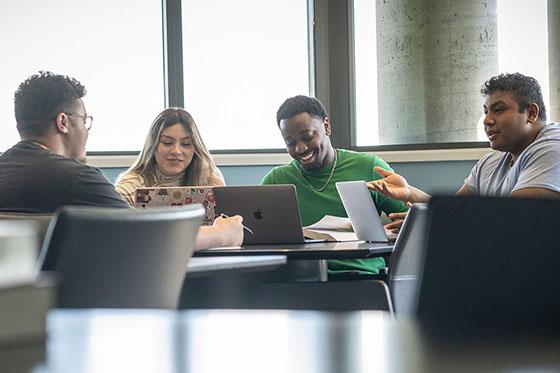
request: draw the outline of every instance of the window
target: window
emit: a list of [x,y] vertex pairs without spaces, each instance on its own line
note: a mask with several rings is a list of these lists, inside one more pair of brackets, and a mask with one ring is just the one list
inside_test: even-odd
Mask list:
[[381,2],[373,0],[353,0],[355,100],[355,147],[418,144],[424,147],[439,143],[473,144],[487,141],[482,124],[482,98],[479,93],[483,81],[498,73],[517,72],[532,76],[540,82],[546,107],[549,103],[547,19],[547,0],[498,0],[495,10],[485,3],[467,2],[430,5],[408,5],[403,2]]
[[19,141],[13,111],[13,95],[19,84],[38,70],[47,70],[74,77],[83,83],[89,91],[84,99],[87,112],[95,117],[87,147],[88,151],[118,151],[137,150],[141,148],[152,120],[164,106],[162,32],[162,13],[160,1],[112,0],[81,1],[65,0],[53,0],[48,2],[48,6],[42,0],[4,1],[0,3],[0,50],[3,57],[0,61],[0,119],[2,126],[0,141],[0,152]]
[[197,123],[206,144],[211,149],[260,149],[285,147],[276,125],[276,110],[286,98],[299,94],[309,94],[308,30],[307,0],[243,0],[239,1],[221,0],[189,1],[184,0],[182,4],[183,16],[183,37],[185,106]]
[[[498,7],[499,73],[510,73],[519,72],[534,77],[540,83],[546,109],[550,107],[549,100],[548,30],[547,13],[547,0],[498,0]],[[519,25],[528,25],[526,27]]]
[[377,50],[376,46],[377,42],[376,33],[376,2],[372,0],[354,0],[354,28],[355,32],[354,41],[355,61],[354,59],[355,69],[356,125],[356,146],[364,146],[374,144],[379,144],[378,117],[377,118],[378,107],[377,84]]

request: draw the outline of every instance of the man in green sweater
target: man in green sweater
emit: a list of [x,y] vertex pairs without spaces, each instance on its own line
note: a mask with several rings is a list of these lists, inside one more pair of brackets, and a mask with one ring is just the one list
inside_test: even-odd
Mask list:
[[[304,96],[296,96],[286,100],[280,107],[277,113],[277,123],[286,144],[287,151],[294,160],[289,164],[273,168],[263,179],[261,184],[292,184],[296,186],[298,202],[303,225],[307,226],[320,220],[324,215],[347,216],[334,183],[341,181],[363,180],[368,181],[382,179],[380,175],[373,170],[376,165],[386,170],[391,170],[387,163],[377,156],[341,149],[334,149],[330,141],[331,125],[324,106],[315,98]],[[374,258],[370,259],[342,260],[328,260],[329,275],[352,270],[366,273],[377,274],[385,264],[383,258]],[[402,202],[390,199],[373,191],[372,197],[379,211],[383,211],[391,217],[399,216],[390,214],[406,211],[406,205]]]

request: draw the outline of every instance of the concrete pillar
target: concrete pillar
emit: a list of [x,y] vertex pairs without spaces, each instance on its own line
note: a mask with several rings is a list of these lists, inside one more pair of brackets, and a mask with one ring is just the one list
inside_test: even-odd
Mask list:
[[381,144],[406,143],[423,142],[425,137],[424,70],[423,33],[424,20],[421,0],[377,0],[376,7],[377,31],[378,94],[378,108],[379,138]]
[[482,83],[498,72],[497,17],[497,0],[426,0],[424,10],[426,22],[425,35],[425,65],[426,129],[428,142],[452,142],[477,140],[478,122],[482,112],[482,97],[479,92]]
[[548,29],[549,75],[550,97],[550,106],[548,109],[548,120],[549,122],[553,121],[560,122],[560,2],[557,0],[548,0]]
[[498,72],[496,0],[399,0],[391,1],[377,0],[378,26],[378,73],[380,138],[382,144],[477,141],[478,121],[481,115],[482,98],[479,93],[481,84]]

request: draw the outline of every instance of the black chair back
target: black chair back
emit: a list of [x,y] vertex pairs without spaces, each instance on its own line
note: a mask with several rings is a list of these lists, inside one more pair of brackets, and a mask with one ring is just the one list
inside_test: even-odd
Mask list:
[[61,275],[58,291],[57,306],[63,308],[97,308],[102,307],[123,308],[176,308],[188,261],[194,250],[196,236],[204,211],[198,204],[185,207],[141,210],[88,207],[63,207],[56,212],[47,233],[39,260],[41,271],[56,271]]
[[560,230],[558,226],[560,219],[560,200],[521,199],[490,197],[461,198],[457,197],[434,197],[429,203],[427,244],[417,313],[420,324],[430,336],[447,339],[471,337],[480,338],[534,336],[560,336]]

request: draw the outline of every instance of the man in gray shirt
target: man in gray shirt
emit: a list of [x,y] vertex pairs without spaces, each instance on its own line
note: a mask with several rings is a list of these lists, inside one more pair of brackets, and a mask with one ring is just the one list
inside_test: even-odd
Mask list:
[[[546,112],[539,83],[533,78],[516,73],[498,75],[485,82],[481,92],[485,97],[484,106],[484,128],[491,146],[494,151],[482,157],[472,170],[457,194],[461,196],[475,195],[490,196],[506,196],[532,198],[560,198],[560,125],[556,123],[546,124]],[[408,184],[402,176],[376,167],[376,171],[385,178],[368,182],[368,188],[384,194],[391,198],[409,202],[426,202],[430,196],[426,193]]]

